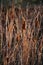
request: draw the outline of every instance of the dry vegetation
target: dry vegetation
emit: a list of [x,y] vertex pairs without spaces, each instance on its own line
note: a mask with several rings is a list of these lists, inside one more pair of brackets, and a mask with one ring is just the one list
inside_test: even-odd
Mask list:
[[2,61],[1,65],[2,65],[3,62],[3,65],[43,65],[43,6],[38,6],[40,5],[36,6],[32,6],[34,7],[29,6],[29,7],[25,9],[20,7],[14,7],[16,6],[8,7],[10,8],[6,10],[3,6],[1,9],[0,14],[0,39],[1,37],[0,42],[0,51],[2,55]]

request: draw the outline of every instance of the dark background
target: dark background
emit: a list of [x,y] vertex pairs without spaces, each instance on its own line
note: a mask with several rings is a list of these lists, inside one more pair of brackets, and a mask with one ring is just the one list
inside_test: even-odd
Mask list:
[[[4,5],[11,5],[12,1],[14,4],[22,4],[23,5],[23,4],[26,5],[29,2],[30,4],[43,4],[43,0],[0,0],[0,6],[2,2]],[[25,4],[24,3],[25,3]]]

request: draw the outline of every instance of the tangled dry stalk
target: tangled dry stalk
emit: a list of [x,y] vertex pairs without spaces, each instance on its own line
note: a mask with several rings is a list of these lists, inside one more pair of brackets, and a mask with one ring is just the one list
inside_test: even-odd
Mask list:
[[42,53],[43,49],[43,6],[39,6],[29,7],[25,9],[23,8],[21,8],[17,7],[19,8],[12,6],[14,7],[10,7],[10,8],[6,10],[6,9],[2,7],[1,9],[0,16],[0,39],[1,37],[0,42],[1,40],[0,45],[0,51],[2,55],[2,59],[3,65],[43,65],[43,61],[42,56],[43,58],[43,51]]

